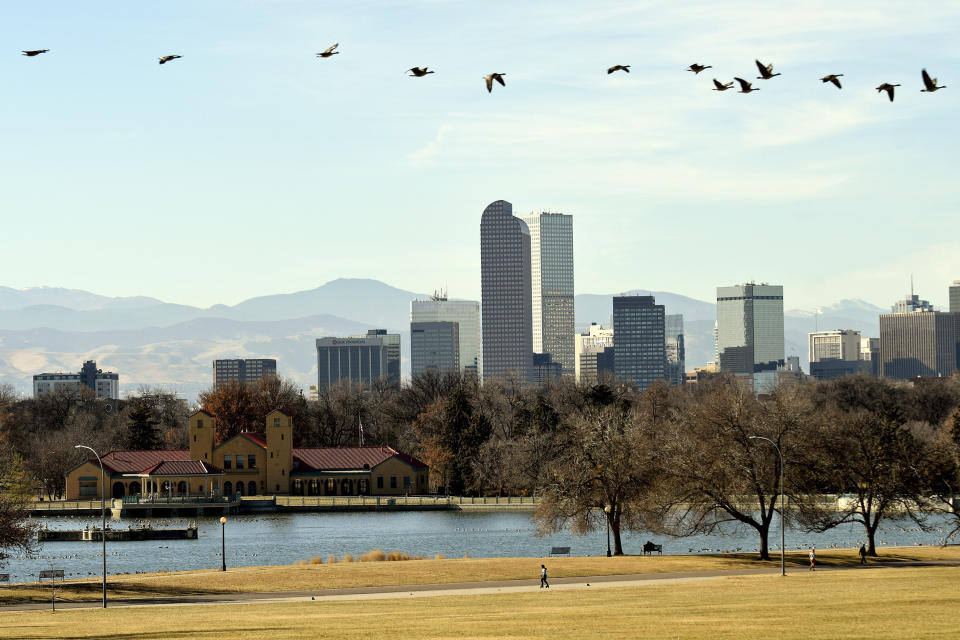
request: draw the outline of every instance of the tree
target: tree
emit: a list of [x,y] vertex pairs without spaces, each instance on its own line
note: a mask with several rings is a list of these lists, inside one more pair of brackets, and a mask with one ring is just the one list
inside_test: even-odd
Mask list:
[[32,494],[29,476],[24,470],[20,458],[9,452],[0,456],[0,566],[2,566],[14,551],[30,553],[36,550],[36,526],[29,518],[28,504]]
[[152,407],[145,401],[135,401],[127,419],[125,443],[126,448],[133,450],[155,450],[163,448],[163,442],[158,431],[158,422],[154,417]]

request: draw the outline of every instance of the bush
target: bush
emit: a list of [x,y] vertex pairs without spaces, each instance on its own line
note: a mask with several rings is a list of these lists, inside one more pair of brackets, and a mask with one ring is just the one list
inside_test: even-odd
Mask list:
[[326,564],[335,564],[339,561],[338,560],[337,556],[332,554],[328,556],[326,560]]
[[400,561],[409,560],[410,558],[408,554],[398,551],[392,551],[387,554],[387,561]]
[[323,559],[318,556],[314,556],[309,560],[309,564],[314,565],[323,564]]
[[344,563],[348,563],[353,562],[353,556],[348,553],[344,555],[343,560]]
[[360,560],[363,562],[377,562],[386,560],[386,555],[383,550],[378,548],[361,555]]

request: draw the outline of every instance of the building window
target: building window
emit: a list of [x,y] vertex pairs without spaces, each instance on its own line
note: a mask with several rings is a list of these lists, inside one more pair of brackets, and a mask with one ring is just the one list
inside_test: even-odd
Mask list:
[[236,454],[236,469],[243,469],[244,467],[244,459],[242,454],[238,454],[237,456]]
[[279,418],[275,418],[274,421],[274,426],[277,427],[281,426],[280,422],[281,422]]
[[231,469],[232,460],[230,455],[225,455],[224,458],[223,467],[226,471],[227,470]]
[[198,419],[197,422],[197,426],[198,428],[202,428],[203,426],[203,421],[202,419]]
[[390,480],[390,488],[392,489],[396,489],[397,487],[397,477],[391,475]]
[[79,482],[79,495],[83,497],[97,496],[98,494],[97,480],[85,480],[81,479]]
[[384,485],[383,478],[382,476],[378,476],[377,479],[377,488],[379,489],[383,489]]
[[408,476],[404,476],[403,481],[403,487],[408,490],[411,488],[411,484],[410,477]]
[[251,469],[256,469],[256,456],[252,454],[248,456],[248,468]]

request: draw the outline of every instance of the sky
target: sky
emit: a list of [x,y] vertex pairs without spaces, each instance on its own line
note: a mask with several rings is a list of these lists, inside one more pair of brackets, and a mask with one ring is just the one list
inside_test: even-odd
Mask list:
[[[479,298],[479,216],[497,198],[513,202],[515,214],[549,209],[574,215],[575,279],[578,294],[660,289],[712,301],[716,286],[756,280],[784,285],[786,308],[810,309],[854,297],[886,307],[907,292],[912,273],[917,293],[945,307],[949,282],[960,278],[960,181],[956,181],[960,95],[960,3],[810,0],[800,3],[697,1],[394,1],[176,0],[163,2],[5,2],[0,10],[0,78],[0,209],[3,213],[0,285],[74,287],[110,296],[144,295],[204,307],[263,295],[309,289],[339,277],[374,278],[414,292],[446,288],[452,297]],[[748,95],[711,91],[713,77],[730,82],[737,75],[762,89]],[[755,80],[757,57],[783,74],[769,81]],[[923,67],[949,88],[921,94]],[[482,77],[491,72],[504,72],[506,84],[487,94]],[[881,82],[899,83],[894,104],[874,89]],[[426,65],[437,72],[422,78],[405,77],[404,69]],[[827,73],[844,73],[842,91],[818,80]],[[320,60],[313,55],[336,42],[341,54]],[[684,70],[692,62],[713,66],[699,75]],[[631,73],[606,74],[613,64],[631,64]],[[50,48],[50,53],[25,58],[20,49]],[[184,57],[158,66],[166,53]]]

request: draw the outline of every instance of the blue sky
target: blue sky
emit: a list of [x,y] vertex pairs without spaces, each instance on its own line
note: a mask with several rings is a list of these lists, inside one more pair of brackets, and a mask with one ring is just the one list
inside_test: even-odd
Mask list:
[[[937,2],[564,2],[329,2],[192,0],[181,2],[7,2],[0,11],[0,69],[5,96],[0,105],[0,205],[5,214],[0,284],[16,287],[47,285],[87,289],[106,295],[149,295],[184,304],[234,303],[252,296],[312,288],[337,277],[370,277],[419,292],[446,286],[454,297],[479,296],[479,219],[484,206],[498,198],[511,201],[517,214],[545,208],[574,215],[577,292],[608,293],[643,287],[712,300],[716,286],[752,280],[784,284],[787,308],[809,308],[855,297],[886,306],[907,291],[911,272],[921,295],[945,306],[948,282],[960,277],[960,186],[956,174],[960,65],[955,39],[960,27],[960,4]],[[756,77],[754,58],[773,63],[782,76],[757,83],[760,93],[710,92],[711,78]],[[933,94],[920,93],[922,66],[950,88]],[[507,84],[488,95],[481,76],[504,71]],[[873,89],[881,82],[901,83],[893,105]],[[404,77],[403,70],[425,64],[437,72],[421,79]],[[842,92],[817,80],[825,73],[844,73]],[[313,56],[336,41],[342,53],[324,61]],[[698,76],[683,70],[693,61],[714,66]],[[604,73],[612,64],[632,64],[630,75]],[[170,52],[185,56],[161,67],[156,58]],[[18,53],[48,47],[51,53],[29,59]]]

